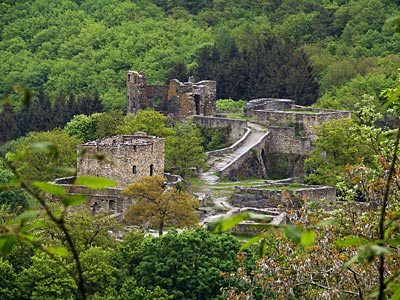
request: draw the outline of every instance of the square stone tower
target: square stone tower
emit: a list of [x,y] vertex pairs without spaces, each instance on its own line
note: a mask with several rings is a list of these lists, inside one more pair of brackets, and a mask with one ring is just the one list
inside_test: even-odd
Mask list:
[[77,176],[97,176],[117,180],[119,188],[125,188],[134,181],[144,176],[153,175],[157,175],[164,176],[164,139],[153,136],[148,136],[142,132],[137,132],[133,135],[120,135],[89,142],[78,146],[78,155],[84,154],[78,157],[77,166]]

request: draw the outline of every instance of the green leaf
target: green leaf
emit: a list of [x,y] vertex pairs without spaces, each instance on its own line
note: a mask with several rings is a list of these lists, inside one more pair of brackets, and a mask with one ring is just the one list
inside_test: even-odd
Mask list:
[[395,247],[396,247],[400,246],[400,238],[395,238],[391,239],[387,239],[385,242],[389,245]]
[[400,285],[398,285],[397,288],[392,296],[391,296],[390,300],[400,300]]
[[258,255],[260,258],[264,256],[266,252],[266,240],[264,239],[262,239],[260,243],[258,251]]
[[42,219],[36,219],[36,220],[32,222],[31,226],[37,228],[35,229],[40,228],[46,227],[46,222]]
[[344,238],[339,240],[339,239],[335,241],[335,244],[338,246],[346,247],[363,245],[365,242],[366,241],[362,238],[355,236],[349,236]]
[[76,168],[67,167],[63,166],[58,166],[54,168],[54,170],[60,173],[64,173],[75,174],[76,172]]
[[8,223],[10,224],[21,224],[24,222],[34,219],[40,212],[40,210],[27,210],[23,212],[15,218]]
[[213,230],[214,233],[220,233],[225,232],[231,229],[239,223],[249,218],[249,212],[245,212],[238,215],[235,215],[231,217],[225,218],[216,222],[214,227]]
[[300,241],[303,246],[308,246],[314,243],[315,239],[315,231],[311,230],[307,231],[304,231],[301,236],[301,240]]
[[12,164],[18,161],[25,156],[25,153],[21,151],[21,152],[14,153],[8,152],[5,157],[7,161],[7,163],[11,165]]
[[52,254],[61,256],[65,257],[69,255],[69,253],[67,249],[68,248],[62,247],[50,247],[46,249],[48,250],[47,251]]
[[87,200],[87,197],[84,195],[79,194],[75,195],[71,195],[66,197],[62,200],[62,204],[65,206],[75,206],[79,205],[83,203]]
[[9,184],[10,185],[11,185],[15,187],[20,186],[20,185],[22,182],[22,180],[21,179],[16,177],[12,177],[11,179],[10,177]]
[[317,226],[326,226],[335,225],[339,223],[337,219],[333,218],[328,218],[330,219],[327,219],[317,224]]
[[288,225],[287,227],[286,225],[285,232],[286,236],[293,241],[293,242],[298,243],[301,241],[302,233],[302,231],[297,227],[293,225]]
[[357,255],[354,256],[348,261],[344,264],[343,263],[342,269],[345,269],[355,262],[359,260],[359,256]]
[[57,195],[64,195],[66,194],[66,190],[63,188],[57,185],[44,182],[36,181],[32,184],[37,187],[42,191],[50,194]]
[[15,235],[5,234],[4,235],[0,235],[0,252],[5,255],[7,255],[11,250],[13,246],[16,242],[17,241],[17,237]]
[[20,239],[21,238],[25,241],[31,242],[32,243],[36,241],[37,239],[33,234],[29,233],[20,233],[19,237],[20,235]]
[[107,178],[99,177],[85,176],[81,176],[76,179],[75,184],[85,186],[91,189],[99,189],[111,187],[116,186],[118,183],[115,181]]
[[372,249],[373,252],[375,256],[378,256],[386,254],[390,255],[393,254],[388,248],[382,246],[376,245],[369,245],[370,249]]
[[38,143],[34,143],[32,146],[32,150],[37,153],[43,153],[57,157],[58,155],[58,150],[56,146],[52,143],[50,142],[42,142]]
[[248,219],[254,220],[258,220],[259,222],[268,223],[272,221],[273,219],[272,217],[266,216],[261,214],[249,213]]
[[375,291],[369,295],[368,294],[368,299],[377,299],[377,296],[378,298],[380,292],[378,291],[380,290],[377,290]]
[[263,235],[258,235],[248,240],[247,241],[246,243],[242,245],[240,249],[243,250],[247,249],[250,246],[258,242],[265,237],[261,236]]

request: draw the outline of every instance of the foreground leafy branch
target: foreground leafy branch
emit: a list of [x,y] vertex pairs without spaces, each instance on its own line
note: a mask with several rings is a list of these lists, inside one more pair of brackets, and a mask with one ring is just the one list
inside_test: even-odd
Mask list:
[[[83,272],[78,250],[66,225],[66,219],[68,216],[69,208],[79,205],[86,201],[85,195],[76,195],[70,194],[63,188],[54,184],[38,181],[30,182],[23,180],[23,176],[19,172],[17,166],[27,153],[21,151],[20,153],[8,154],[5,160],[6,165],[14,175],[8,185],[1,186],[3,190],[11,187],[23,189],[36,200],[44,214],[63,234],[67,245],[67,249],[62,247],[57,248],[53,247],[43,247],[37,239],[33,235],[28,232],[28,228],[40,227],[40,224],[35,224],[34,220],[40,211],[29,209],[17,216],[8,223],[4,233],[0,234],[0,252],[6,254],[11,251],[14,244],[19,241],[30,244],[40,250],[49,254],[54,258],[57,256],[67,256],[70,252],[76,266],[76,276],[73,271],[69,271],[65,268],[75,281],[80,295],[81,299],[86,299],[86,291],[83,276]],[[83,185],[89,188],[95,189],[104,188],[116,185],[116,182],[105,178],[80,177],[75,180],[75,185]],[[48,155],[57,155],[58,151],[54,145],[49,143],[39,143],[31,146],[30,150],[37,153],[45,153]],[[53,196],[61,200],[62,210],[60,214],[52,207],[50,200]]]

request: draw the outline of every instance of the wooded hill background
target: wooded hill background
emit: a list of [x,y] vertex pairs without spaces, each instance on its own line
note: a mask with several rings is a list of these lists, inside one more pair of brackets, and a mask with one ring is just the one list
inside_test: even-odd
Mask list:
[[365,92],[379,101],[379,90],[394,85],[397,69],[400,65],[400,34],[394,32],[394,24],[386,22],[388,18],[400,14],[399,7],[400,1],[386,0],[340,0],[336,1],[296,0],[225,1],[211,0],[190,1],[150,0],[131,1],[111,0],[62,0],[44,1],[4,0],[0,5],[0,96],[19,99],[12,88],[18,84],[28,86],[39,103],[48,109],[56,109],[55,115],[66,115],[65,120],[53,121],[53,126],[61,126],[70,120],[71,114],[57,111],[66,106],[76,113],[88,113],[101,102],[103,110],[125,109],[125,71],[131,69],[145,72],[149,84],[164,84],[171,78],[186,80],[189,74],[196,76],[198,80],[213,79],[218,81],[218,98],[249,99],[260,97],[279,97],[290,98],[307,105],[314,103],[331,108],[352,109]]

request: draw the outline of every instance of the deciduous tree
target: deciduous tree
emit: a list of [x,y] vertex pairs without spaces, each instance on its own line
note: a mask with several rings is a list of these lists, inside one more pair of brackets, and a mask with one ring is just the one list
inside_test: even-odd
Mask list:
[[147,224],[157,227],[159,231],[159,235],[163,235],[164,226],[167,225],[175,226],[179,228],[186,227],[190,227],[196,225],[199,221],[195,209],[198,205],[198,201],[190,196],[188,192],[184,191],[180,191],[175,188],[166,186],[166,179],[160,176],[147,176],[142,178],[130,185],[124,190],[123,194],[132,197],[134,203],[127,210],[125,214],[125,219],[128,223],[143,226]]
[[185,177],[192,174],[195,174],[198,170],[206,167],[206,163],[207,157],[202,146],[202,140],[200,132],[196,125],[189,121],[181,123],[175,125],[175,134],[166,139],[166,149],[165,157],[166,169]]
[[236,256],[239,249],[239,242],[236,238],[229,234],[225,234],[217,235],[203,229],[199,229],[194,231],[187,230],[180,233],[172,231],[161,237],[150,239],[144,242],[141,261],[136,269],[136,275],[139,284],[148,287],[159,286],[166,290],[178,300],[189,299],[205,300],[220,299],[220,288],[225,285],[221,276],[221,272],[230,272],[237,267]]
[[172,128],[166,127],[167,117],[151,109],[146,109],[144,110],[139,110],[136,115],[129,115],[125,116],[123,124],[117,128],[117,133],[128,134],[132,134],[137,131],[141,131],[145,132],[149,135],[152,135],[160,137],[166,137],[174,134],[174,130]]

